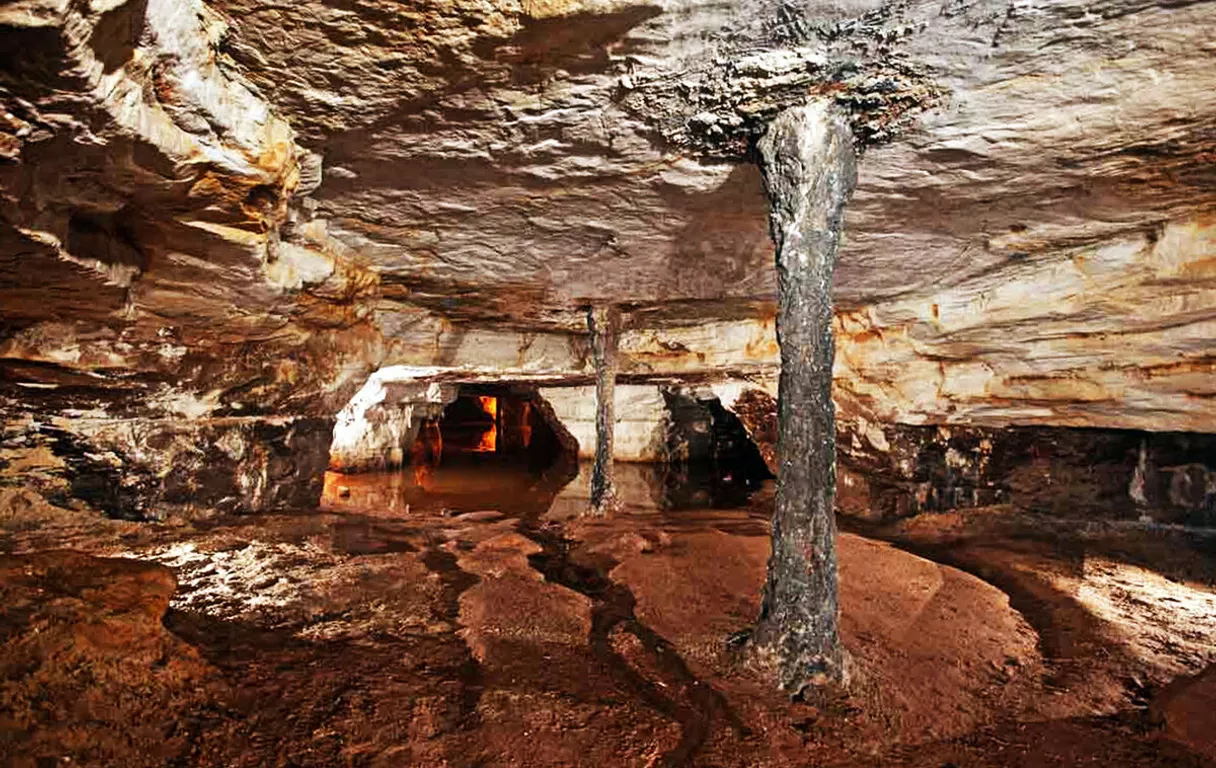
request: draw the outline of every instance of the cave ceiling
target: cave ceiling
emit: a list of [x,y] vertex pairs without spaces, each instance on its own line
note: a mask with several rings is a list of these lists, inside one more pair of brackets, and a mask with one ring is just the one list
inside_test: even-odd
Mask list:
[[[1125,292],[1118,305],[1073,307],[1074,326],[1119,326],[1131,315],[1157,318],[1153,331],[1185,324],[1201,334],[1216,321],[1208,230],[1216,189],[1216,50],[1211,41],[1216,5],[1209,2],[811,2],[664,0],[418,0],[192,0],[15,0],[0,5],[0,196],[1,352],[8,361],[123,373],[119,384],[190,380],[196,390],[225,391],[291,381],[298,391],[267,394],[277,406],[319,391],[349,393],[349,383],[393,357],[392,345],[464,324],[526,334],[584,332],[586,304],[619,303],[634,328],[659,329],[726,321],[770,322],[775,289],[766,202],[751,145],[774,113],[811,96],[833,98],[851,117],[862,155],[835,287],[836,303],[859,335],[898,323],[920,360],[989,355],[988,367],[1024,356],[1033,344],[1009,345],[1010,331],[1061,319],[1048,303],[997,323],[969,322],[963,342],[945,320],[929,334],[918,312],[944,295],[982,307],[994,285],[1023,282],[1023,294],[1052,302],[1053,263],[1077,264],[1078,253],[1125,243],[1149,253],[1179,221],[1201,233],[1184,249],[1188,264],[1098,283]],[[1167,279],[1185,287],[1185,305],[1162,309],[1147,287]],[[1192,344],[1148,351],[1145,366],[1177,354],[1210,362],[1211,354]],[[905,365],[884,349],[883,365]]]

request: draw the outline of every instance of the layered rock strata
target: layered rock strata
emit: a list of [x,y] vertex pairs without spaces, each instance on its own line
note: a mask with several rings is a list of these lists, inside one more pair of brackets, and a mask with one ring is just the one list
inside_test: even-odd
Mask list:
[[[836,101],[865,147],[837,275],[837,402],[842,415],[875,424],[1079,427],[1186,432],[1213,431],[1213,179],[1209,154],[1216,125],[1211,3],[1066,2],[1017,6],[994,0],[938,3],[481,2],[263,4],[260,0],[15,1],[0,9],[0,398],[5,484],[57,488],[117,515],[154,516],[173,510],[187,490],[201,490],[196,508],[266,509],[311,499],[337,416],[376,371],[395,365],[435,370],[431,381],[590,385],[593,377],[582,308],[596,302],[622,307],[621,383],[769,392],[776,375],[775,284],[760,174],[744,150],[777,111],[813,93]],[[407,422],[387,404],[383,424]],[[298,472],[274,468],[290,452]]]

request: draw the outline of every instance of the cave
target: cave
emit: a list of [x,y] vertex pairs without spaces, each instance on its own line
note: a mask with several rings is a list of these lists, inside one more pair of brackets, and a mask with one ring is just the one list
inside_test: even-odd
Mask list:
[[663,395],[667,410],[667,439],[665,460],[659,465],[663,478],[662,507],[675,510],[702,508],[717,509],[743,506],[774,477],[754,440],[736,414],[725,408],[717,397],[701,399],[687,393],[664,391]]
[[537,766],[1033,768],[1080,765],[1199,768],[1216,762],[1216,80],[1212,41],[1216,3],[1059,0],[904,3],[873,0],[415,0],[110,0],[0,3],[0,764],[18,766]]
[[429,456],[437,463],[494,461],[524,466],[533,471],[542,472],[558,462],[573,460],[568,438],[557,434],[563,427],[544,417],[544,406],[534,394],[512,392],[509,387],[497,386],[464,387],[454,402],[446,406],[441,417],[423,428],[423,433],[429,436],[428,444],[411,454],[411,464],[415,464]]
[[[331,444],[330,471],[326,472],[321,508],[372,515],[456,515],[494,509],[505,514],[530,519],[546,512],[558,492],[577,474],[577,445],[534,388],[504,384],[458,384],[440,404],[386,403],[363,417],[369,427],[360,441],[364,450],[357,461],[347,444]],[[397,429],[382,429],[389,423]]]

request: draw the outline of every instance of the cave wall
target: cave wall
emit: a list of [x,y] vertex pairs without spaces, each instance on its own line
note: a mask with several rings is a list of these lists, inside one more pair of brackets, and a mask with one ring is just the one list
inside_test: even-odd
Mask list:
[[399,468],[407,463],[407,457],[424,420],[441,418],[445,407],[457,398],[458,385],[406,380],[394,381],[392,368],[375,372],[338,415],[329,449],[329,468],[345,472],[362,472]]
[[[377,370],[410,369],[403,382],[517,381],[560,389],[592,381],[583,307],[593,301],[622,307],[621,372],[624,386],[702,388],[738,416],[773,467],[770,408],[777,368],[772,258],[760,177],[745,150],[772,114],[814,89],[832,92],[865,143],[837,279],[836,401],[844,422],[892,430],[888,444],[936,445],[937,426],[986,429],[998,443],[1004,427],[1091,428],[1115,431],[1098,453],[1124,456],[1116,431],[1216,432],[1216,256],[1211,138],[1216,130],[1212,3],[1054,2],[1014,11],[1002,0],[938,4],[648,2],[267,4],[255,0],[15,0],[0,7],[0,405],[6,443],[0,485],[36,488],[82,474],[77,498],[120,516],[161,517],[196,490],[199,504],[244,511],[289,506],[312,497],[330,427]],[[917,509],[968,494],[928,457],[911,469],[863,445],[856,466],[907,490]],[[1203,459],[1148,437],[1167,456],[1144,496],[1176,518],[1211,482]],[[622,458],[656,458],[653,396],[626,433]],[[405,410],[371,411],[394,445],[409,439]],[[881,489],[862,494],[887,511],[891,495]],[[297,472],[280,466],[296,450]]]
[[1085,428],[879,425],[859,419],[840,423],[837,509],[842,513],[870,520],[886,520],[918,514],[1009,504],[1027,511],[1077,519],[1139,519],[1208,527],[1216,525],[1216,435]]
[[[1007,505],[1028,511],[1072,518],[1144,520],[1207,527],[1216,525],[1216,435],[1198,432],[1172,432],[1028,425],[991,427],[960,424],[899,424],[870,419],[855,412],[842,411],[837,419],[837,512],[869,521],[891,520],[918,514]],[[682,397],[697,403],[714,400],[736,417],[772,473],[777,468],[776,382],[725,382],[675,388]],[[853,404],[838,394],[838,409]]]
[[1152,229],[1046,254],[1028,254],[1021,260],[918,297],[884,302],[837,314],[836,397],[843,407],[886,422],[979,424],[983,425],[1028,424],[1200,432],[1216,430],[1216,358],[1211,340],[1216,339],[1216,220],[1206,216],[1161,223]]
[[[667,459],[667,427],[669,414],[665,400],[657,386],[618,384],[615,389],[615,416],[613,454],[615,460],[625,462],[661,462]],[[539,395],[550,403],[554,414],[565,428],[578,442],[578,458],[587,460],[594,459],[596,440],[596,399],[594,386],[577,386],[573,387],[546,387],[539,390]]]
[[0,438],[0,486],[37,493],[56,506],[94,510],[112,518],[135,520],[165,519],[173,516],[206,517],[226,513],[247,513],[314,508],[320,497],[333,424],[331,419],[216,419],[203,421],[83,419],[71,423],[30,421],[7,423]]

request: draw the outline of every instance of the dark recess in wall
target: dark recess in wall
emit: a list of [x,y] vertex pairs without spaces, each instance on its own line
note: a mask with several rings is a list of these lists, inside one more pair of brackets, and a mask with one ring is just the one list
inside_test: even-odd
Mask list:
[[1131,519],[1147,516],[1157,521],[1198,526],[1216,526],[1216,435],[1051,427],[1017,427],[999,428],[886,425],[882,428],[889,448],[880,451],[847,423],[840,425],[838,508],[842,513],[874,519],[888,519],[922,513],[1009,503],[1029,511],[1060,516]]

